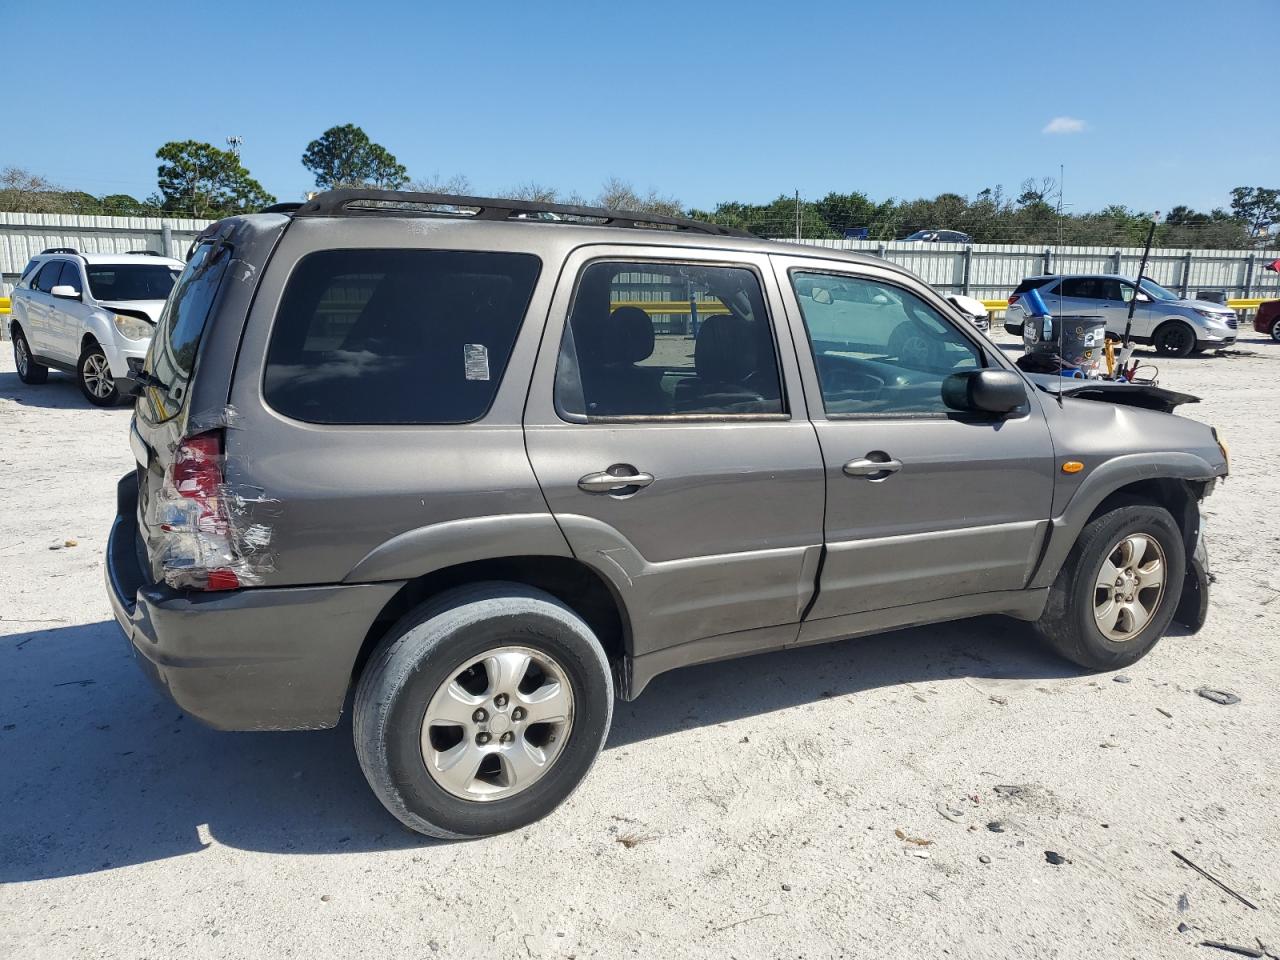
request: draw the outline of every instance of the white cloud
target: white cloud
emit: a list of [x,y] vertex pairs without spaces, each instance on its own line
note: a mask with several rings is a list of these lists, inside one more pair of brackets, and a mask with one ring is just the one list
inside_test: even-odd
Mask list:
[[1053,118],[1041,131],[1045,134],[1072,134],[1082,132],[1085,128],[1085,122],[1074,117],[1064,116],[1059,116]]

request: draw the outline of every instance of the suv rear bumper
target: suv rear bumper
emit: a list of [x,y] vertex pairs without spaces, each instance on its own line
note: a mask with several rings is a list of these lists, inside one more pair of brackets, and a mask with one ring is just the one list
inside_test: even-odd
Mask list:
[[288,730],[328,728],[338,723],[360,648],[379,612],[402,585],[402,581],[368,584],[249,589],[209,593],[176,591],[164,584],[148,584],[137,555],[137,477],[132,474],[120,479],[117,492],[117,514],[108,540],[105,575],[115,618],[130,642],[139,666],[181,709],[214,728],[228,730]]

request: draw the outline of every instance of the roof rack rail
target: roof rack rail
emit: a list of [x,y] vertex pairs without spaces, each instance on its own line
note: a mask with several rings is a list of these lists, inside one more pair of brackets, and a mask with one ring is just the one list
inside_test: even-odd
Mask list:
[[684,231],[713,235],[754,238],[754,235],[742,230],[695,219],[658,214],[544,202],[419,192],[370,189],[339,189],[324,192],[301,204],[278,204],[267,210],[290,213],[295,217],[359,216],[363,215],[449,217],[474,220],[501,221],[536,218],[538,222]]
[[143,249],[141,250],[134,250],[126,251],[126,255],[167,256],[160,252],[147,249]]
[[50,247],[41,251],[41,255],[52,254],[66,254],[81,255],[77,249],[72,247]]

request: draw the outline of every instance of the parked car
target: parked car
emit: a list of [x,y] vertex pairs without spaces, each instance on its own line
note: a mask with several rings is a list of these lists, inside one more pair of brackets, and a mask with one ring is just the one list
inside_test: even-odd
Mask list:
[[903,242],[937,242],[971,244],[973,240],[969,235],[959,231],[949,230],[924,229],[915,232],[903,238]]
[[[142,371],[130,437],[137,469],[121,479],[105,567],[111,605],[143,668],[184,711],[221,730],[283,730],[334,727],[353,689],[353,735],[360,765],[383,805],[411,829],[437,837],[475,837],[527,825],[560,805],[587,773],[608,734],[615,697],[631,701],[659,674],[686,665],[987,613],[1029,621],[1060,654],[1090,670],[1118,669],[1144,656],[1175,618],[1196,630],[1204,620],[1209,585],[1198,504],[1228,472],[1226,453],[1209,426],[1139,405],[1179,396],[1136,385],[1057,399],[1042,391],[917,276],[875,257],[756,239],[721,226],[675,218],[597,211],[602,226],[518,217],[558,206],[472,199],[467,218],[438,213],[439,195],[340,189],[272,212],[228,218],[205,228],[166,307]],[[695,338],[661,332],[633,295],[638,284],[663,302],[695,299],[705,309]]]
[[1263,302],[1259,307],[1254,317],[1254,328],[1257,333],[1270,336],[1273,340],[1280,341],[1280,299]]
[[945,299],[970,320],[977,329],[985,334],[989,332],[990,324],[990,318],[986,307],[982,302],[970,297],[960,294],[946,294]]
[[112,406],[122,398],[118,382],[140,368],[165,299],[185,264],[149,251],[135,251],[128,254],[82,254],[71,248],[50,248],[29,261],[11,295],[10,330],[18,375],[24,384],[45,384],[50,367],[74,374],[85,397],[96,406]]
[[1105,318],[1108,337],[1123,338],[1128,318],[1130,301],[1136,296],[1138,302],[1132,318],[1131,339],[1134,343],[1152,345],[1159,354],[1184,358],[1194,352],[1231,346],[1237,339],[1237,316],[1230,308],[1209,301],[1185,299],[1144,277],[1139,286],[1133,279],[1115,275],[1043,275],[1024,279],[1009,298],[1004,321],[1005,331],[1021,338],[1025,312],[1019,302],[1021,295],[1036,288],[1053,314],[1101,316]]

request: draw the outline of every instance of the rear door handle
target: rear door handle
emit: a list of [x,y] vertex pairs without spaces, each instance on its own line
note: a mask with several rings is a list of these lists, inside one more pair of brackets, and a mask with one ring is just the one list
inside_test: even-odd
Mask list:
[[641,472],[635,472],[633,467],[633,473],[619,475],[605,471],[588,474],[580,478],[578,482],[578,488],[588,492],[618,492],[631,487],[641,488],[649,485],[654,482],[655,478],[652,474]]
[[882,461],[861,458],[849,461],[843,466],[843,471],[846,475],[856,477],[875,477],[880,474],[886,475],[898,472],[903,466],[902,461],[895,459],[890,459]]

